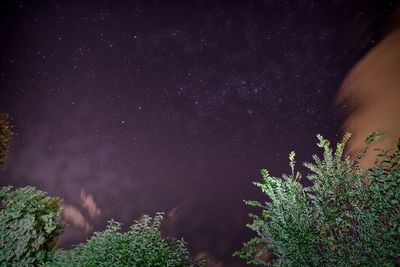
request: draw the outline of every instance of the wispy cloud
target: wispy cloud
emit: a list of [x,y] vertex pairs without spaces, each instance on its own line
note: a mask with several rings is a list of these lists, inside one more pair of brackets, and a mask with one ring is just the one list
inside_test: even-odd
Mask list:
[[83,229],[87,232],[91,231],[92,230],[92,226],[90,224],[85,218],[78,208],[75,207],[71,205],[64,205],[63,208],[63,215],[67,222],[71,223],[74,226]]
[[81,192],[81,205],[85,208],[86,208],[91,218],[93,218],[100,215],[101,214],[101,210],[98,208],[96,203],[92,195],[87,193],[86,193],[84,189],[82,189]]

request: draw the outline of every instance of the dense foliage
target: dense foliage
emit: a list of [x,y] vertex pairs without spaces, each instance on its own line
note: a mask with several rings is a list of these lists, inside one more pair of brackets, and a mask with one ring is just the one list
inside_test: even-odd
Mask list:
[[[99,266],[166,267],[205,266],[205,262],[201,261],[191,264],[185,241],[161,237],[160,226],[162,219],[162,213],[157,213],[154,219],[146,215],[143,219],[132,225],[127,233],[120,233],[121,224],[112,220],[105,231],[97,233],[85,243],[71,250],[55,250],[58,237],[66,225],[61,221],[60,216],[62,210],[61,199],[47,196],[46,193],[29,186],[13,190],[12,186],[0,187],[0,266],[73,266]],[[9,143],[13,134],[8,115],[0,114],[0,169],[3,169]]]
[[[162,219],[162,213],[157,213],[154,219],[146,215],[142,219],[131,226],[129,231],[125,233],[121,233],[121,224],[115,221],[111,220],[105,231],[101,232],[97,232],[86,242],[69,251],[57,251],[54,255],[52,261],[48,263],[48,266],[121,266],[144,267],[178,267],[191,266],[187,249],[186,244],[183,240],[177,240],[170,238],[165,239],[161,237],[160,226]],[[201,266],[201,263],[197,263],[196,266]]]
[[[396,152],[380,151],[374,166],[369,169],[364,169],[359,166],[359,162],[365,155],[371,142],[380,138],[380,134],[374,133],[366,139],[366,148],[353,159],[343,156],[343,150],[351,134],[346,134],[334,152],[330,145],[329,141],[318,135],[319,142],[318,146],[324,149],[322,161],[318,156],[313,155],[314,163],[303,164],[312,172],[306,177],[313,182],[308,188],[299,183],[302,176],[299,172],[295,172],[295,155],[293,151],[289,156],[292,173],[281,178],[271,177],[267,170],[262,170],[263,181],[255,184],[271,199],[263,204],[256,201],[244,201],[249,205],[263,208],[260,216],[252,214],[253,222],[248,226],[259,235],[243,245],[243,249],[234,254],[250,263],[268,266],[396,266],[400,261],[400,139]],[[267,263],[259,259],[261,254],[271,252],[275,256]]]
[[60,205],[61,199],[47,196],[47,194],[32,187],[25,187],[14,190],[9,186],[0,188],[0,260],[1,266],[28,266],[37,265],[43,263],[47,260],[48,253],[54,249],[56,244],[57,238],[61,233],[64,225],[59,221],[61,210]]
[[0,114],[0,170],[5,168],[4,167],[7,153],[9,149],[9,143],[13,134],[12,127],[9,122],[9,116],[6,114]]

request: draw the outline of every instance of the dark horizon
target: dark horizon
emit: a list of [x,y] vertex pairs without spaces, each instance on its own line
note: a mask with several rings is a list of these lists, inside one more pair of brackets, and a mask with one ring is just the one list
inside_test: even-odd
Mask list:
[[215,266],[244,266],[244,262],[230,255],[255,234],[244,225],[249,222],[248,213],[258,211],[242,204],[244,199],[266,200],[264,195],[251,183],[260,179],[259,171],[266,167],[274,177],[289,172],[288,153],[295,149],[298,163],[310,160],[312,154],[319,152],[315,135],[319,133],[333,142],[339,140],[343,132],[343,123],[352,109],[334,104],[337,93],[348,73],[388,32],[388,18],[396,6],[395,1],[251,1],[177,1],[167,2],[155,1],[4,1],[0,2],[0,34],[2,38],[0,68],[0,113],[10,113],[17,134],[13,139],[6,170],[0,174],[0,185],[26,186],[31,185],[64,199],[68,212],[69,226],[60,240],[61,247],[68,248],[83,241],[95,231],[102,231],[110,218],[123,222],[125,229],[142,215],[162,211],[166,213],[162,234],[185,239],[192,256],[206,255]]

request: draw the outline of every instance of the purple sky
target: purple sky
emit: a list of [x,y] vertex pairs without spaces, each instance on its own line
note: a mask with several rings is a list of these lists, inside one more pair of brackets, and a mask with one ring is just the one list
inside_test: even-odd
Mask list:
[[[242,203],[243,199],[264,199],[252,182],[259,179],[259,169],[266,168],[276,176],[288,171],[288,152],[296,149],[299,162],[309,160],[317,151],[315,134],[320,133],[334,141],[338,138],[343,117],[333,102],[336,92],[349,69],[380,39],[385,19],[392,8],[391,1],[270,1],[65,1],[0,1],[0,112],[8,112],[14,118],[15,130],[18,134],[13,141],[7,170],[0,174],[0,185],[33,185],[63,199],[66,204],[75,207],[93,228],[89,233],[71,225],[60,240],[62,246],[66,248],[83,241],[93,230],[103,230],[107,220],[114,218],[128,226],[142,215],[163,211],[171,214],[165,219],[164,234],[186,239],[193,257],[203,251],[215,258],[216,266],[242,266],[243,262],[230,255],[254,234],[245,227],[251,209]],[[101,214],[93,217],[83,205],[81,195],[83,191],[93,199]]]

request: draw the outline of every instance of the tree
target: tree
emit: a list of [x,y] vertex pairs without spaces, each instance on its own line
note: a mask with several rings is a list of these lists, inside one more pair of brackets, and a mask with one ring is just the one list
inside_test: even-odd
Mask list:
[[55,249],[57,239],[63,230],[64,226],[60,219],[61,207],[61,201],[59,198],[49,197],[46,193],[29,186],[20,188],[13,190],[11,186],[0,187],[0,262],[6,266],[35,266],[45,263],[47,260],[49,252]]
[[6,156],[9,149],[9,143],[11,139],[14,134],[12,130],[12,126],[10,124],[9,119],[10,121],[8,114],[0,114],[0,170],[4,169],[5,165]]
[[121,224],[113,220],[110,220],[106,230],[102,232],[97,232],[85,243],[79,245],[73,249],[68,251],[59,250],[53,255],[52,260],[46,265],[51,266],[84,266],[88,267],[103,266],[161,267],[205,266],[199,262],[191,266],[186,243],[182,240],[176,240],[172,238],[161,238],[160,227],[162,219],[162,213],[157,213],[155,217],[144,216],[141,220],[134,223],[126,233],[121,233]]
[[[302,175],[295,171],[295,152],[289,154],[291,173],[280,178],[272,177],[266,169],[261,171],[263,179],[255,184],[270,198],[270,202],[245,201],[246,204],[262,208],[261,215],[249,214],[253,221],[248,227],[257,232],[258,236],[245,243],[243,248],[234,254],[250,263],[268,266],[396,266],[400,261],[400,140],[396,151],[379,151],[375,165],[369,169],[362,169],[358,163],[365,155],[371,142],[380,138],[380,134],[374,133],[365,140],[366,148],[351,159],[342,155],[350,134],[346,134],[334,151],[330,146],[330,142],[318,134],[319,147],[323,148],[323,160],[313,154],[314,163],[303,163],[312,172],[306,176],[313,184],[307,188],[300,183]],[[268,262],[262,261],[259,256],[268,252],[275,256]]]

